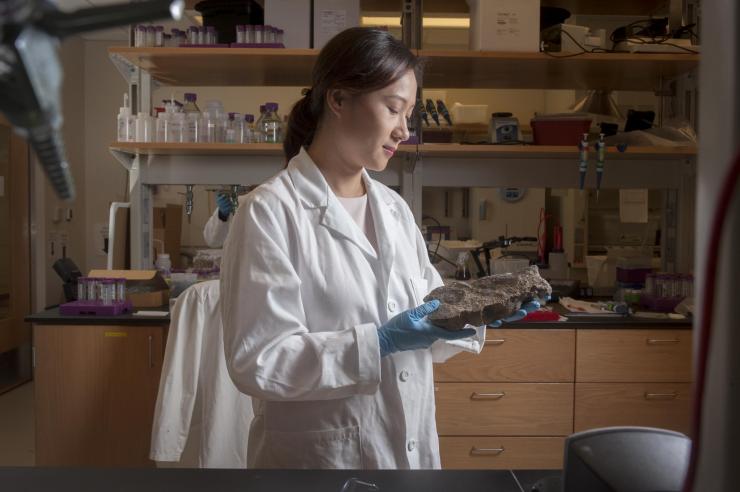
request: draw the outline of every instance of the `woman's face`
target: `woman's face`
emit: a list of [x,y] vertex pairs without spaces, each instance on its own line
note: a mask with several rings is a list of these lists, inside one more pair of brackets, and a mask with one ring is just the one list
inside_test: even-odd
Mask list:
[[348,96],[336,110],[338,118],[335,135],[337,139],[336,143],[342,157],[348,166],[383,172],[400,143],[410,138],[407,122],[415,106],[417,83],[413,70],[408,70],[403,76],[393,83],[381,89],[369,93]]

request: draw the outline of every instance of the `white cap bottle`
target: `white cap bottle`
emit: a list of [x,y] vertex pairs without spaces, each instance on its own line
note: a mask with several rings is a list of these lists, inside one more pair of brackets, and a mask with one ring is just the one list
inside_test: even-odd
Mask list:
[[128,94],[125,92],[123,106],[119,109],[119,113],[117,119],[117,140],[120,142],[129,142],[134,140],[134,128],[132,115],[128,100]]

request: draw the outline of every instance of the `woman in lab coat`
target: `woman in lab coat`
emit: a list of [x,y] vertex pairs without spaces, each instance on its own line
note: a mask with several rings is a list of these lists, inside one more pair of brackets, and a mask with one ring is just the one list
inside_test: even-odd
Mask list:
[[450,332],[432,325],[425,317],[439,306],[436,300],[425,304],[423,298],[443,281],[429,261],[425,244],[410,209],[399,195],[370,177],[366,170],[383,171],[399,144],[410,136],[406,123],[415,106],[419,61],[404,45],[382,30],[352,28],[337,35],[321,50],[313,71],[313,86],[291,110],[284,146],[288,167],[249,194],[233,220],[222,261],[221,296],[227,367],[237,388],[253,397],[256,411],[249,438],[248,466],[259,468],[301,468],[408,469],[440,467],[432,369],[433,358],[447,349],[439,340],[481,336],[485,329]]

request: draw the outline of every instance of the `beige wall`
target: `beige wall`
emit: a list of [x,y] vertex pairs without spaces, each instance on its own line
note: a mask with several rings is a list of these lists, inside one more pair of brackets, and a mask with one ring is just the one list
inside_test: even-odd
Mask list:
[[[62,282],[52,268],[53,263],[63,255],[63,248],[68,256],[84,271],[86,266],[85,245],[86,187],[84,149],[85,138],[84,133],[85,117],[84,42],[78,38],[70,38],[60,45],[60,54],[64,75],[62,91],[63,135],[67,156],[78,194],[73,202],[63,202],[56,197],[37,162],[32,158],[34,181],[32,244],[34,267],[34,309],[63,302]],[[71,209],[71,221],[65,218]]]

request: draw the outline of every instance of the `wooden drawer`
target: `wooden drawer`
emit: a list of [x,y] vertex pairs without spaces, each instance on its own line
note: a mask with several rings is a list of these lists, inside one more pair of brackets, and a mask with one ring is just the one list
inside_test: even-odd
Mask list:
[[579,330],[577,334],[576,382],[691,382],[691,342],[692,332],[688,330]]
[[434,375],[436,381],[445,382],[473,382],[477,381],[492,382],[572,382],[574,378],[575,344],[575,331],[560,329],[488,329],[487,334],[487,342],[481,354],[462,353],[441,364],[435,364]]
[[576,383],[575,388],[575,431],[611,426],[643,426],[664,428],[688,433],[690,428],[691,402],[691,383]]
[[498,436],[504,435],[525,436],[558,436],[567,435],[572,432],[573,400],[573,383],[568,383],[435,383],[438,434],[448,436],[481,435]]
[[563,464],[564,437],[440,437],[440,454],[443,469],[561,469]]

